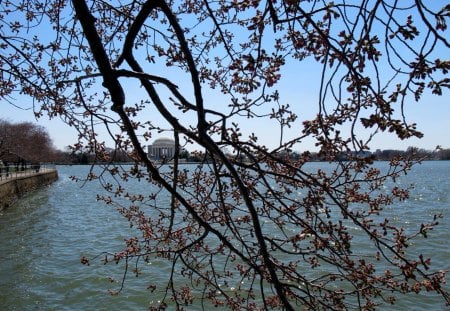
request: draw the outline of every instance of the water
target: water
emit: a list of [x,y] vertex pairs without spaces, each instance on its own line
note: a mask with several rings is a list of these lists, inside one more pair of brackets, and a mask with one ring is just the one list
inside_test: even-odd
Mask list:
[[[88,171],[88,166],[58,166],[59,180],[50,186],[28,195],[11,208],[1,212],[0,219],[0,310],[146,310],[152,298],[146,289],[149,283],[159,279],[167,280],[168,266],[164,263],[154,262],[143,268],[141,277],[129,276],[122,292],[116,296],[110,296],[108,289],[117,290],[120,286],[123,270],[122,264],[103,266],[99,260],[93,261],[91,266],[83,266],[80,262],[81,255],[91,257],[106,251],[117,251],[123,247],[123,239],[134,234],[129,227],[127,222],[111,207],[96,201],[96,194],[103,192],[98,183],[89,183],[82,188],[68,178],[72,175],[82,176]],[[450,162],[428,162],[416,167],[401,182],[405,184],[415,184],[409,200],[388,208],[393,220],[405,227],[414,226],[423,222],[425,218],[441,212],[444,216],[441,225],[431,232],[431,238],[423,241],[420,246],[423,253],[432,255],[434,260],[433,264],[445,270],[450,270],[450,254],[447,247],[450,236]],[[441,310],[445,309],[442,299],[414,295],[400,300],[391,310]]]

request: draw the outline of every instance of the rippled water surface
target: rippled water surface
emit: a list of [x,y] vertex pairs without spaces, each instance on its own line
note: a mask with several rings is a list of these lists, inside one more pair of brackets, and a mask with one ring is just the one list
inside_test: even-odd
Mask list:
[[[103,266],[98,261],[87,267],[80,264],[80,257],[84,255],[91,257],[104,251],[114,251],[123,247],[123,239],[131,234],[128,224],[114,209],[96,201],[96,194],[102,192],[98,183],[90,183],[82,187],[70,180],[68,176],[75,175],[81,176],[87,172],[88,167],[78,166],[58,166],[59,180],[50,186],[28,195],[12,207],[0,213],[0,310],[146,310],[150,300],[146,288],[150,281],[167,278],[168,267],[161,263],[151,263],[139,278],[130,277],[120,295],[114,296],[108,295],[108,289],[118,289],[124,267],[112,265]],[[439,227],[432,231],[431,238],[423,241],[420,247],[423,253],[433,255],[433,264],[445,270],[450,270],[450,254],[448,245],[450,238],[450,162],[427,162],[414,168],[412,172],[399,181],[404,184],[415,184],[409,200],[388,208],[393,220],[406,227],[418,225],[435,214],[441,213],[445,216]],[[442,300],[431,297],[416,296],[401,299],[396,306],[385,310],[445,310]]]

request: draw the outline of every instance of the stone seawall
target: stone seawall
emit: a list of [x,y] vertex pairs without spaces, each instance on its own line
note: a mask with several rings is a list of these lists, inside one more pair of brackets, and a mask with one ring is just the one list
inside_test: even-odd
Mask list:
[[57,180],[58,178],[58,174],[56,170],[46,170],[46,171],[30,175],[22,176],[18,176],[6,180],[0,181],[0,210],[1,210],[10,206],[18,199],[26,193],[30,191],[34,190],[47,185]]

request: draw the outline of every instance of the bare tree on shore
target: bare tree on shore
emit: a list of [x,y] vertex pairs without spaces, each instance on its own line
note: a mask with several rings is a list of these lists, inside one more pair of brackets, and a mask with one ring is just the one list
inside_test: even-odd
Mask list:
[[54,160],[55,148],[49,135],[46,129],[39,125],[28,122],[13,123],[0,119],[0,159],[5,161],[11,159],[29,163],[50,162]]

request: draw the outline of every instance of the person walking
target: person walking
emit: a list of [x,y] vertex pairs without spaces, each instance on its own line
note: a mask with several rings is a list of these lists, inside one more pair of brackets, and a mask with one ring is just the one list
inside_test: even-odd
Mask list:
[[9,165],[7,161],[4,162],[4,163],[6,170],[6,178],[10,177],[9,176]]

